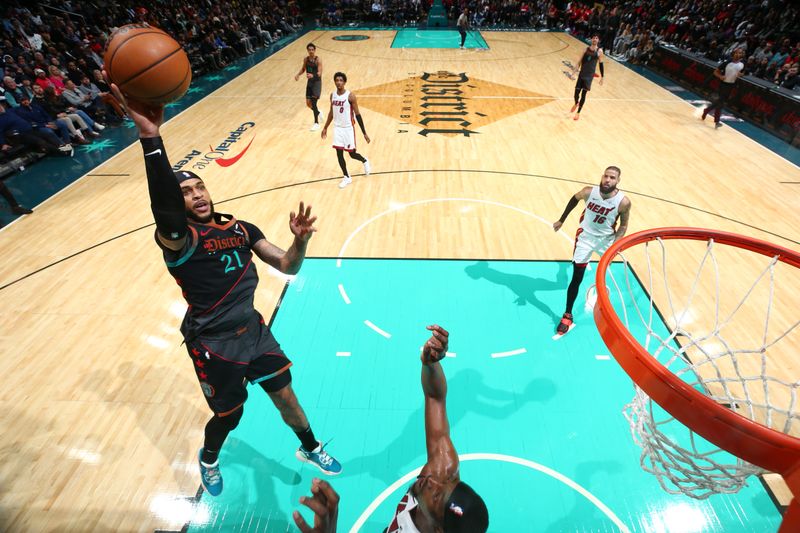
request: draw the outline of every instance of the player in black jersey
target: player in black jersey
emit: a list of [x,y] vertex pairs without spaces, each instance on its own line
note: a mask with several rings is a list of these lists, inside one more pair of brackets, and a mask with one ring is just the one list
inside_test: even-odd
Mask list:
[[221,493],[222,485],[218,454],[229,432],[238,425],[247,396],[246,381],[260,386],[270,397],[287,425],[295,431],[301,443],[295,455],[302,461],[313,464],[327,475],[340,474],[341,466],[316,439],[291,387],[290,362],[252,304],[258,280],[253,255],[285,274],[295,274],[301,267],[309,240],[316,229],[310,207],[301,202],[297,213],[291,212],[289,226],[295,240],[286,252],[268,241],[256,226],[225,214],[217,213],[203,181],[192,172],[182,171],[173,173],[159,129],[163,121],[163,106],[153,106],[133,101],[126,102],[116,86],[112,85],[113,94],[124,103],[138,130],[143,149],[151,207],[156,224],[155,240],[162,249],[167,268],[175,278],[189,306],[180,328],[203,393],[214,414],[206,425],[204,445],[199,451],[199,464],[203,485],[212,497]]
[[604,67],[603,62],[604,54],[601,48],[599,48],[599,35],[594,35],[591,40],[591,45],[586,48],[580,58],[577,64],[573,69],[573,75],[578,72],[578,78],[575,86],[574,97],[574,105],[569,112],[574,113],[574,120],[578,120],[586,99],[586,95],[591,89],[592,82],[597,68],[598,62],[600,71],[600,84],[602,87],[604,76]]
[[299,80],[299,77],[305,73],[307,79],[306,94],[306,105],[313,111],[314,117],[314,123],[310,129],[312,132],[320,129],[319,121],[322,114],[319,110],[317,104],[321,94],[321,85],[322,63],[320,59],[316,56],[316,47],[312,42],[307,45],[308,56],[304,58],[300,71],[295,76],[295,81]]

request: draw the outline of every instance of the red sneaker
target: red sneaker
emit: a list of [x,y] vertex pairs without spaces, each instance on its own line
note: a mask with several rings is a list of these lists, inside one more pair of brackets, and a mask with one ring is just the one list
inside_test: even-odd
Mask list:
[[560,322],[558,325],[556,330],[558,334],[562,335],[568,332],[573,323],[573,315],[569,313],[564,313]]

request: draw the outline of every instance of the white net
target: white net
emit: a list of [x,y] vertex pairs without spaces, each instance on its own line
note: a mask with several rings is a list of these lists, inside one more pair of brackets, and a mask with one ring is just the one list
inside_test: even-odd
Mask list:
[[[615,259],[622,262],[612,266],[605,272],[610,300],[623,323],[652,357],[692,387],[739,414],[778,431],[796,436],[800,434],[797,399],[800,371],[795,364],[800,334],[796,294],[800,294],[800,275],[796,269],[771,258],[712,241],[657,240],[623,250]],[[641,466],[656,475],[664,490],[702,499],[712,494],[736,492],[746,484],[746,477],[762,472],[760,468],[745,462],[716,447],[680,423],[636,387],[634,400],[624,408],[634,440],[642,449]]]

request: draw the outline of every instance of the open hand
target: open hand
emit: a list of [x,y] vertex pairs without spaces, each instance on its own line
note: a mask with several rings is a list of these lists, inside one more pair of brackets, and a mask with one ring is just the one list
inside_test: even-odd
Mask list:
[[311,215],[311,206],[305,207],[304,202],[300,201],[298,212],[296,215],[293,210],[290,214],[290,230],[295,237],[306,242],[310,239],[313,233],[318,230],[312,226],[317,219],[317,217]]
[[333,488],[325,481],[314,478],[311,487],[312,497],[301,497],[300,502],[314,512],[314,528],[310,527],[298,511],[294,511],[293,518],[297,526],[302,533],[336,533],[339,497]]
[[556,221],[555,221],[552,226],[554,231],[557,232],[559,231],[563,224],[560,220]]
[[164,106],[161,104],[151,104],[127,99],[122,93],[116,84],[112,83],[104,70],[103,75],[110,87],[113,95],[121,104],[123,108],[128,115],[134,122],[140,133],[140,137],[155,137],[159,135],[159,128],[164,120]]
[[422,363],[426,365],[432,364],[437,362],[444,358],[446,354],[448,346],[449,333],[443,327],[436,325],[431,325],[426,328],[432,332],[432,334],[423,347],[421,358]]

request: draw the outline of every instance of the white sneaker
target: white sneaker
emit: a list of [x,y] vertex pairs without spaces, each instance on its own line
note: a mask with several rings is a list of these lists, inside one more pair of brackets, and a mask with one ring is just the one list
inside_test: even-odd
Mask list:
[[344,176],[342,180],[340,182],[338,186],[341,190],[342,189],[346,187],[350,184],[352,183],[352,178],[348,176]]
[[311,126],[310,131],[316,131],[320,129],[320,127],[319,123],[315,123]]
[[371,171],[371,168],[369,160],[365,160],[364,164],[363,162],[364,167],[364,171],[366,176],[369,176]]
[[95,129],[98,131],[103,131],[105,128],[106,127],[102,124],[96,122],[94,125],[94,129]]

